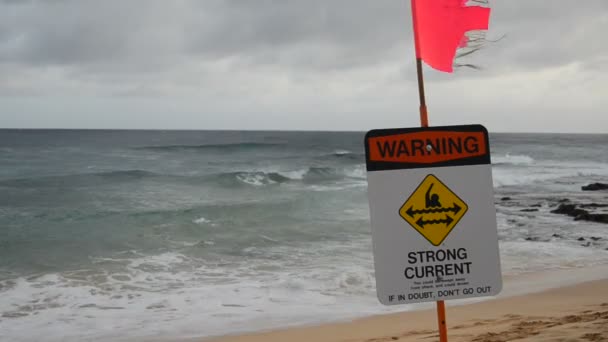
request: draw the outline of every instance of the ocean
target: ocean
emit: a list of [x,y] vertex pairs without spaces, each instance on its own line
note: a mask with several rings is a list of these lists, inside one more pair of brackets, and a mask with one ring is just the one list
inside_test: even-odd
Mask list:
[[[0,341],[114,341],[207,336],[339,320],[400,310],[410,310],[416,306],[384,307],[376,300],[362,132],[152,131],[51,130],[0,130]],[[608,135],[528,134],[490,134],[501,259],[504,276],[516,276],[550,270],[580,268],[608,263],[608,226],[549,212],[565,199],[575,203],[608,204],[608,193],[581,191],[581,186],[595,182],[608,183]]]

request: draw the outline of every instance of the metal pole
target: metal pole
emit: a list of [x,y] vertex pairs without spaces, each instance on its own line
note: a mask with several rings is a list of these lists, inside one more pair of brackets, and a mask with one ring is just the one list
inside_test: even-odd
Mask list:
[[445,304],[443,300],[436,302],[437,312],[439,330],[440,342],[446,342],[448,341],[447,336],[447,330],[445,310]]
[[422,62],[421,58],[416,58],[417,69],[418,85],[420,105],[419,109],[420,111],[420,119],[421,127],[428,127],[428,116],[426,104],[425,95],[423,75],[422,66]]
[[[419,96],[420,108],[419,106],[421,127],[428,127],[428,115],[425,96],[424,82],[423,75],[422,60],[420,57],[420,47],[418,37],[416,9],[416,0],[411,0],[412,17],[414,29],[414,37],[416,56],[416,62]],[[446,317],[445,308],[445,302],[442,300],[436,302],[436,304],[440,342],[448,342],[447,333]]]
[[[422,66],[422,62],[420,58],[416,58],[417,68],[418,84],[420,103],[420,119],[421,127],[428,127],[428,116],[425,98],[424,85]],[[443,300],[436,302],[437,313],[440,342],[448,342],[447,335],[447,330],[445,308],[445,304]]]

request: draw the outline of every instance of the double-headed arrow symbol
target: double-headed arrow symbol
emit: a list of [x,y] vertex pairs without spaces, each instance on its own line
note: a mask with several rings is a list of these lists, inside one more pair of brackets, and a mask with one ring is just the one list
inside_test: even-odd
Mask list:
[[449,208],[434,208],[415,210],[414,211],[413,206],[409,206],[411,207],[405,212],[411,217],[414,218],[414,215],[419,214],[439,213],[448,212],[452,212],[456,214],[462,209],[460,206],[455,203],[454,202],[453,207]]
[[445,223],[446,227],[447,227],[454,221],[453,218],[446,214],[446,218],[444,219],[436,220],[432,220],[424,221],[422,217],[417,220],[416,224],[422,228],[426,225],[431,224],[438,224]]

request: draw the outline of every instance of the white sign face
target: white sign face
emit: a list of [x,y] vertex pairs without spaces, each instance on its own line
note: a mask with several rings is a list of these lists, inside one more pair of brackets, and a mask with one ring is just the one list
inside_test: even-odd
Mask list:
[[502,285],[488,136],[485,127],[478,125],[376,130],[368,132],[365,139],[369,198],[377,292],[380,302],[389,305],[497,295],[501,291]]

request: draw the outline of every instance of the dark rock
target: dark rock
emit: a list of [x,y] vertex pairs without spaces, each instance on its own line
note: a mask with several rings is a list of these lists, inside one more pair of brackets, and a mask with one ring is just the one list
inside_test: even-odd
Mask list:
[[525,240],[528,241],[540,241],[540,238],[538,237],[526,237]]
[[557,238],[563,238],[563,236],[558,234],[553,234],[552,237]]
[[595,222],[608,224],[608,214],[596,214],[584,213],[586,214],[581,214],[576,216],[575,219],[577,221],[581,220]]
[[576,208],[576,206],[572,204],[560,204],[556,209],[552,210],[551,209],[551,213],[564,214],[568,214],[568,213]]
[[586,204],[580,204],[579,207],[584,208],[599,208],[608,207],[608,204],[607,204],[590,203]]
[[578,208],[573,204],[560,204],[556,209],[551,211],[551,213],[564,214],[573,217],[577,221],[581,220],[608,224],[608,214],[596,214],[590,213],[586,210]]
[[532,208],[538,208],[542,207],[542,204],[538,203],[538,204],[531,205]]
[[582,190],[585,191],[593,191],[604,190],[608,190],[608,184],[600,183],[593,183],[582,187]]
[[537,212],[540,210],[535,208],[531,208],[529,209],[522,209],[519,211],[524,212]]
[[583,237],[581,237],[576,240],[580,241],[585,241],[585,238]]
[[551,211],[551,213],[562,214],[564,214],[575,218],[581,215],[589,214],[589,212],[583,209],[579,209],[575,207],[577,206],[573,204],[560,204],[556,209]]
[[562,199],[557,202],[559,203],[565,203],[571,201],[568,199]]
[[590,239],[594,241],[598,241],[602,239],[599,237],[590,237]]
[[586,244],[582,244],[580,245],[584,247],[588,247],[592,244],[589,242],[588,242]]
[[501,201],[506,201],[511,200],[511,197],[503,197],[502,196]]

